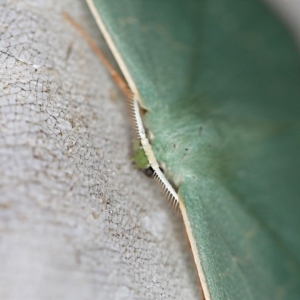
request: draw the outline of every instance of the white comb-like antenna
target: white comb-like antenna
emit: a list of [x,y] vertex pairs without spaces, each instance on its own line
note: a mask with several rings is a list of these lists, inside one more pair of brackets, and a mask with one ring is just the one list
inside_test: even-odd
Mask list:
[[139,105],[135,97],[133,97],[132,104],[132,111],[134,124],[136,131],[138,135],[141,140],[143,139],[147,139],[146,135],[142,121],[140,113],[140,110]]
[[161,187],[165,195],[170,202],[173,209],[179,212],[179,202],[178,195],[159,167],[159,165],[156,159],[151,146],[146,136],[145,130],[142,121],[139,105],[137,99],[133,96],[132,103],[132,112],[135,130],[136,130],[137,134],[140,139],[142,147],[148,159],[150,165],[154,171],[154,177]]
[[161,187],[163,192],[170,203],[174,211],[175,210],[178,214],[179,210],[179,202],[178,195],[171,184],[170,183],[167,179],[162,171],[161,171],[159,167],[158,169],[154,170],[154,177]]

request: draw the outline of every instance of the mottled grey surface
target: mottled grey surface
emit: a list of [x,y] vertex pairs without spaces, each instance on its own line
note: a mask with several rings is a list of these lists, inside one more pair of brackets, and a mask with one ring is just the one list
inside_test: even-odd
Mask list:
[[132,133],[123,99],[117,92],[101,63],[74,28],[63,19],[61,11],[66,10],[98,41],[102,41],[99,32],[84,2],[79,0],[49,1],[38,0],[10,1],[0,1],[0,260],[0,300],[27,299],[33,300],[52,299],[93,300],[104,299],[200,299],[196,276],[180,218],[174,215],[163,198],[155,183],[134,169],[130,161]]

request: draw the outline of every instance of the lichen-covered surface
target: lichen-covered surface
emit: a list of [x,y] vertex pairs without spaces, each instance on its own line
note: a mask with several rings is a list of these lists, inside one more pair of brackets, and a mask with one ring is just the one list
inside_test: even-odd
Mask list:
[[96,40],[101,42],[98,30],[84,2],[79,0],[49,1],[38,0],[0,1],[0,260],[0,299],[29,299],[33,300],[62,299],[82,300],[115,299],[200,299],[195,271],[180,218],[174,215],[161,195],[155,183],[134,169],[130,161],[132,135],[123,99],[117,92],[101,63],[75,30],[62,16],[64,9],[85,28]]

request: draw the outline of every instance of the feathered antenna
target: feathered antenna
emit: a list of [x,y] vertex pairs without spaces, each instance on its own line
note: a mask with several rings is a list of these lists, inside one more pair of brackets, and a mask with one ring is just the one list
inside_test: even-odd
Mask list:
[[170,204],[170,205],[174,211],[178,214],[180,214],[179,203],[178,195],[171,184],[169,182],[162,171],[159,169],[157,170],[155,170],[154,175],[155,180],[157,181],[163,193]]
[[133,96],[131,105],[133,121],[134,125],[137,135],[140,140],[142,147],[154,172],[154,177],[159,184],[161,188],[167,199],[170,203],[175,212],[179,213],[179,200],[178,195],[174,189],[161,170],[153,152],[152,148],[149,142],[143,125],[141,116],[140,112],[140,108],[137,99]]

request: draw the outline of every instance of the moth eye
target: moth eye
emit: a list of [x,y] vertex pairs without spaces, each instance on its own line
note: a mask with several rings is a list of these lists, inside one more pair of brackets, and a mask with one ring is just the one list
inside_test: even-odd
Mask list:
[[148,177],[152,177],[154,173],[154,171],[152,167],[150,165],[149,167],[143,170],[143,173]]

